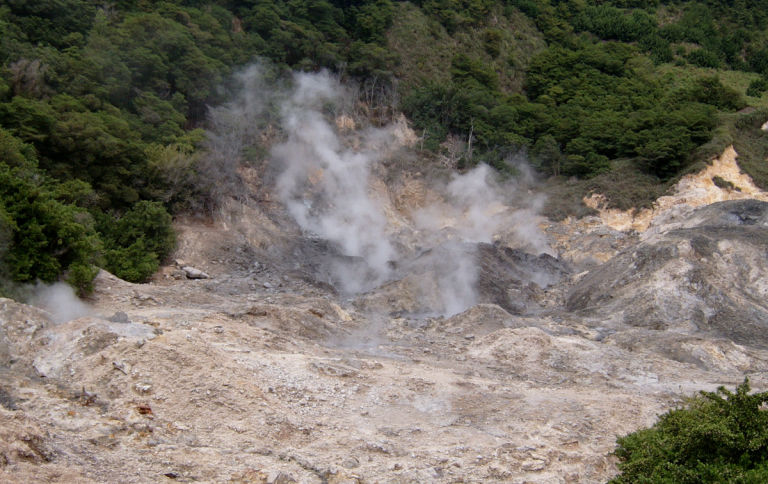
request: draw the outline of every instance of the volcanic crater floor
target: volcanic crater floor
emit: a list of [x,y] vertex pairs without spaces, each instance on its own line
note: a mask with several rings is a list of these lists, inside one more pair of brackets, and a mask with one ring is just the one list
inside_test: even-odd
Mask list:
[[[729,337],[727,315],[717,317],[717,307],[729,296],[735,308],[751,283],[749,321],[738,321],[737,335],[750,335],[764,325],[766,272],[757,259],[765,254],[767,204],[729,203],[697,214],[697,235],[711,238],[704,254],[679,229],[644,239],[605,229],[582,232],[567,239],[611,254],[581,272],[546,259],[542,263],[559,271],[561,282],[546,287],[506,284],[528,298],[527,311],[501,305],[499,286],[487,279],[487,299],[452,317],[417,315],[393,303],[391,312],[381,311],[386,302],[416,300],[408,284],[395,284],[358,297],[342,297],[298,271],[284,271],[264,250],[252,252],[206,225],[183,225],[179,256],[191,259],[163,269],[152,284],[130,284],[102,271],[95,281],[91,315],[54,325],[46,311],[1,299],[0,392],[0,480],[7,482],[196,482],[313,483],[510,482],[527,483],[604,482],[616,473],[615,438],[653,423],[657,416],[697,391],[737,385],[748,375],[755,390],[768,388],[768,354],[759,340],[752,344]],[[180,274],[181,264],[201,266],[212,278],[191,281]],[[721,270],[748,259],[752,271]],[[615,290],[615,298],[603,301],[606,284]],[[484,249],[493,262],[502,257],[489,246]],[[678,291],[676,300],[663,297],[671,287]],[[728,216],[736,212],[751,214],[745,220]],[[726,224],[734,230],[704,230]],[[217,234],[231,242],[218,244]],[[566,228],[550,228],[562,236]]]

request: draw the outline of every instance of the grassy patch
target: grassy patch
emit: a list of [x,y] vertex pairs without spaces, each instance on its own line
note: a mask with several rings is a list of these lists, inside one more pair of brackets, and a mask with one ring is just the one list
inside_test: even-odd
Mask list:
[[[691,163],[670,182],[675,183],[681,176],[699,171],[714,158],[719,156],[729,146],[733,145],[739,155],[737,162],[742,170],[750,176],[758,187],[768,191],[768,133],[759,129],[768,119],[768,92],[764,92],[760,97],[744,96],[749,106],[740,112],[720,114],[717,126],[710,141],[699,147],[691,156]],[[725,86],[744,93],[751,82],[761,77],[757,74],[739,71],[709,69],[687,65],[679,66],[669,64],[659,67],[660,74],[675,80],[675,87],[681,88],[690,83],[699,76],[717,75]]]
[[763,190],[768,190],[768,132],[761,130],[762,124],[768,121],[768,108],[763,108],[750,113],[741,115],[734,123],[734,147],[738,155],[737,161],[742,170],[752,177],[755,184]]
[[713,183],[718,187],[724,190],[728,190],[741,191],[740,187],[737,186],[730,181],[723,178],[719,176],[714,176],[712,179]]
[[612,170],[585,181],[587,193],[599,193],[605,196],[609,208],[616,208],[622,210],[628,210],[632,208],[646,208],[651,206],[656,199],[663,195],[670,185],[670,182],[663,182],[658,178],[643,172],[637,168],[637,165],[630,160],[617,160],[612,163]]
[[547,200],[542,210],[542,214],[552,220],[559,221],[564,219],[570,216],[578,218],[596,214],[596,211],[586,206],[582,201],[587,192],[584,181],[573,178],[569,179],[565,179],[561,177],[553,177],[545,183],[543,189],[547,196]]
[[696,150],[691,157],[693,161],[674,181],[687,174],[697,172],[704,168],[709,161],[718,156],[729,146],[733,145],[738,155],[737,162],[742,171],[749,175],[757,186],[764,190],[768,190],[768,132],[762,130],[761,126],[768,120],[768,106],[747,111],[722,115],[713,137],[710,141]]
[[712,134],[712,138],[706,143],[698,147],[691,155],[691,163],[675,177],[675,182],[682,176],[702,170],[713,159],[720,156],[727,147],[733,145],[734,141],[735,127],[735,122],[741,115],[737,113],[731,114],[722,114],[718,116],[718,124]]
[[585,180],[575,180],[551,179],[544,188],[548,195],[548,201],[544,210],[544,215],[555,220],[560,220],[568,216],[578,217],[593,214],[594,210],[590,209],[583,204],[582,199],[593,193],[598,193],[604,195],[608,208],[614,208],[622,210],[650,207],[656,199],[663,195],[670,186],[672,182],[663,182],[656,177],[640,171],[630,159],[612,161],[612,170]]
[[395,53],[400,60],[400,64],[395,70],[396,76],[406,89],[425,80],[440,81],[444,82],[450,80],[450,65],[455,49],[454,41],[437,21],[429,18],[417,7],[407,2],[397,4],[397,8],[392,25],[387,34],[387,41],[389,49]]

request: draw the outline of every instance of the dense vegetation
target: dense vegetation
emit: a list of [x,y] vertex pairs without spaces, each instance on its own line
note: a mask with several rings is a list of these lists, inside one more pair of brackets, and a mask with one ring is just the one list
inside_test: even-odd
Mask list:
[[[768,0],[715,1],[567,0],[420,0],[409,2],[386,0],[114,0],[1,0],[0,7],[0,236],[3,270],[14,282],[51,281],[63,276],[85,291],[97,264],[131,281],[145,281],[172,249],[171,213],[212,208],[217,201],[204,147],[207,108],[225,100],[227,79],[238,67],[266,57],[279,69],[330,69],[360,86],[361,101],[374,122],[384,121],[398,109],[405,111],[422,137],[425,154],[446,157],[461,168],[483,160],[504,171],[508,154],[526,150],[535,166],[546,176],[575,176],[601,186],[657,186],[732,142],[749,151],[743,165],[761,185],[768,186],[768,170],[763,166],[768,144],[758,127],[767,112],[739,113],[746,106],[768,106]],[[620,188],[608,194],[613,203],[643,203],[643,197]]]
[[768,411],[764,408],[768,400],[768,392],[749,394],[750,384],[746,381],[733,393],[722,387],[716,392],[702,392],[700,396],[691,399],[685,407],[665,413],[653,427],[635,432],[619,439],[616,453],[621,461],[619,465],[621,472],[611,483],[718,483],[727,482],[751,483],[768,482]]

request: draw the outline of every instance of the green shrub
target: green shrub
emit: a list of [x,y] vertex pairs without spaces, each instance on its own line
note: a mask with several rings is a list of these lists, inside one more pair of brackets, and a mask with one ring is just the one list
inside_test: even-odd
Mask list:
[[586,156],[574,154],[568,155],[563,163],[562,172],[566,175],[573,175],[585,178],[589,178],[601,173],[608,171],[610,168],[610,162],[607,157],[590,151]]
[[624,483],[711,483],[730,482],[751,483],[768,482],[768,411],[763,407],[768,401],[768,391],[749,395],[749,383],[747,379],[733,393],[721,387],[715,392],[702,392],[698,397],[692,398],[684,408],[676,409],[662,415],[653,427],[635,432],[619,439],[616,454],[619,458],[621,474],[610,482],[617,484]]
[[160,202],[141,201],[130,210],[117,219],[104,215],[100,217],[99,228],[105,243],[105,251],[106,269],[123,279],[133,282],[145,282],[158,268],[160,262],[169,255],[175,245],[175,234],[171,225],[172,219]]
[[752,81],[749,85],[746,91],[746,95],[756,97],[760,97],[766,91],[768,91],[768,78],[760,78]]
[[644,172],[631,160],[625,159],[612,162],[611,170],[600,174],[584,182],[584,189],[586,193],[598,193],[604,196],[607,208],[616,208],[622,210],[628,210],[634,208],[646,208],[651,206],[655,200],[663,194],[668,183],[663,183],[658,177]]
[[734,184],[730,181],[723,178],[719,176],[714,176],[712,179],[713,183],[718,187],[722,189],[727,190],[741,191],[741,188]]
[[552,135],[546,134],[537,139],[530,152],[531,162],[536,169],[543,173],[556,176],[560,174],[563,157],[560,147],[557,141]]
[[108,248],[105,252],[105,260],[107,269],[114,274],[121,278],[130,282],[144,282],[153,274],[157,271],[160,262],[156,254],[147,250],[144,239],[139,239],[126,247],[116,246]]
[[486,29],[483,33],[483,43],[485,51],[493,58],[498,57],[501,51],[502,42],[503,38],[503,32],[498,29]]
[[740,93],[733,89],[724,85],[717,76],[707,76],[696,79],[688,89],[685,97],[689,100],[714,106],[722,110],[737,110],[746,106],[746,102],[744,98]]
[[688,61],[694,65],[701,67],[712,68],[719,68],[721,65],[721,61],[716,53],[706,49],[696,49],[688,54],[687,57]]
[[623,9],[606,5],[588,6],[575,20],[575,25],[577,29],[591,32],[603,39],[618,40],[629,42],[635,41],[654,33],[657,28],[656,22],[650,14],[641,10],[636,10],[627,15]]
[[76,290],[79,295],[90,294],[93,290],[93,281],[99,270],[96,266],[79,262],[75,262],[68,267],[65,278],[66,282]]
[[739,155],[737,160],[741,169],[751,176],[757,186],[764,190],[768,189],[768,164],[765,160],[768,156],[768,134],[760,128],[768,119],[768,109],[762,108],[753,112],[739,116],[735,124],[736,128],[733,132],[733,145]]

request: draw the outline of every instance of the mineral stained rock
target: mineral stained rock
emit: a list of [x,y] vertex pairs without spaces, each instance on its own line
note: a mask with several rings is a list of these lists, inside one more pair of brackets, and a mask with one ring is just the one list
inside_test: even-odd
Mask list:
[[280,214],[257,215],[221,227],[180,221],[180,249],[176,257],[205,270],[214,278],[191,281],[162,270],[152,284],[130,284],[103,272],[98,275],[89,316],[55,325],[45,311],[9,300],[0,300],[0,482],[246,482],[269,483],[456,482],[603,482],[615,474],[614,438],[653,423],[656,417],[695,391],[739,384],[748,375],[755,390],[768,389],[768,307],[768,203],[746,200],[679,210],[638,236],[600,228],[569,235],[569,227],[554,228],[568,258],[529,253],[499,242],[464,247],[473,257],[478,292],[471,307],[451,316],[434,310],[445,302],[432,290],[447,279],[428,258],[446,259],[452,252],[413,250],[410,258],[393,267],[388,281],[362,294],[344,294],[325,273],[329,263],[342,257],[313,238],[270,222]]

